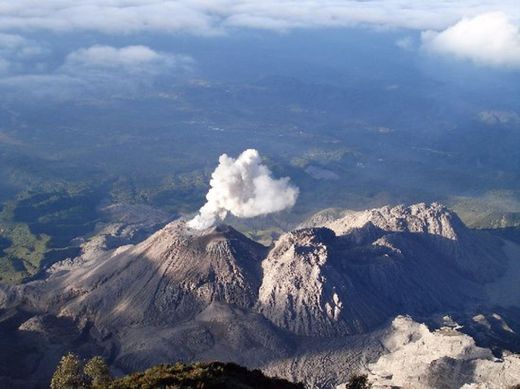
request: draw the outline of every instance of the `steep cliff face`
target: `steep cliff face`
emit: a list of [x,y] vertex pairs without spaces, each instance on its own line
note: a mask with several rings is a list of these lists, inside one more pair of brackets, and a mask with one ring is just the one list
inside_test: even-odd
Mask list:
[[361,332],[374,325],[382,317],[389,313],[367,289],[357,288],[356,283],[344,269],[338,250],[338,240],[333,231],[325,228],[297,230],[282,236],[262,264],[264,272],[263,282],[259,293],[258,310],[279,326],[301,335],[323,335],[328,336]]

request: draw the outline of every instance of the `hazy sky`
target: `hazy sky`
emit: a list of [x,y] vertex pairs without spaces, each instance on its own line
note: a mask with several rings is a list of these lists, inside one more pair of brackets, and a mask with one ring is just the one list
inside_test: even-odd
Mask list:
[[[148,0],[0,0],[0,88],[19,91],[28,89],[31,94],[66,93],[67,88],[97,88],[108,83],[126,83],[130,75],[140,74],[140,83],[145,83],[162,73],[184,72],[198,61],[190,53],[164,52],[156,48],[153,41],[142,44],[140,37],[144,34],[157,34],[175,39],[181,36],[196,36],[202,39],[231,36],[240,30],[260,31],[267,30],[282,34],[309,29],[345,28],[346,33],[353,28],[369,28],[384,34],[388,31],[403,30],[409,33],[394,44],[403,50],[449,58],[472,65],[516,71],[520,69],[520,6],[517,0],[449,0],[383,0],[363,1],[237,0],[192,0],[170,1]],[[89,36],[88,43],[83,44],[82,36]]]

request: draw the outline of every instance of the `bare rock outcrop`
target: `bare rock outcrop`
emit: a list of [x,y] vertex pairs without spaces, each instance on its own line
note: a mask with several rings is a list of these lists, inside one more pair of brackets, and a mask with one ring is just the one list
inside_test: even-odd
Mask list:
[[[422,203],[409,206],[400,205],[395,207],[386,206],[381,208],[357,212],[347,212],[345,216],[332,221],[325,222],[324,226],[333,230],[339,235],[345,235],[370,224],[388,233],[392,232],[409,233],[417,238],[421,238],[433,248],[452,260],[459,271],[476,280],[482,282],[492,281],[505,271],[506,266],[504,258],[501,254],[497,242],[473,231],[468,230],[456,214],[450,211],[443,205],[436,203],[429,205]],[[480,240],[488,238],[485,244]]]
[[356,288],[351,278],[343,272],[341,260],[336,254],[337,239],[333,231],[325,228],[297,230],[282,236],[262,264],[264,272],[263,282],[260,288],[258,306],[259,311],[277,325],[300,335],[323,335],[328,336],[363,332],[368,327],[375,325],[380,318],[389,313],[370,295],[370,291]]
[[507,263],[498,241],[467,229],[456,215],[440,205],[417,204],[409,207],[400,206],[348,213],[336,220],[325,222],[326,227],[301,229],[282,235],[262,264],[264,275],[259,295],[258,310],[276,324],[297,334],[326,336],[366,332],[397,314],[427,315],[441,309],[452,309],[485,300],[483,282],[494,280],[505,271]]
[[489,349],[478,347],[471,337],[460,332],[456,328],[444,327],[434,331],[429,330],[424,324],[417,323],[408,317],[400,316],[394,319],[382,341],[387,351],[376,362],[368,366],[370,380],[375,388],[399,387],[420,389],[457,387],[472,388],[504,388],[514,383],[520,382],[520,356],[505,352],[502,358],[496,358]]

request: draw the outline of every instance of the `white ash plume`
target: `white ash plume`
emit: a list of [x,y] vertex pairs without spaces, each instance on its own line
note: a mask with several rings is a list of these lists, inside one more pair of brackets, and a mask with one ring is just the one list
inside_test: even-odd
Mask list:
[[212,174],[210,183],[211,187],[206,196],[207,202],[199,211],[198,215],[188,222],[188,226],[195,229],[203,229],[208,228],[220,221],[224,220],[228,213],[240,218],[248,218],[280,211],[292,207],[295,203],[299,193],[299,189],[291,184],[288,177],[277,179],[273,178],[271,172],[267,166],[263,165],[260,154],[254,148],[243,151],[236,160],[226,154],[220,155],[219,164]]

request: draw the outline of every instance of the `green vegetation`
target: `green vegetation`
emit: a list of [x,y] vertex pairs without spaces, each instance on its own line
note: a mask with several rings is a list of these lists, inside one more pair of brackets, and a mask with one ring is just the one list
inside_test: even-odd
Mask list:
[[138,201],[172,212],[179,213],[189,213],[198,208],[205,200],[204,196],[207,191],[209,178],[201,171],[195,170],[189,173],[181,173],[177,175],[168,175],[161,179],[160,183],[153,185],[134,185],[135,197]]
[[109,385],[112,380],[108,366],[102,357],[98,356],[95,356],[86,363],[83,370],[87,380],[90,382],[91,386],[95,388],[99,387],[103,387]]
[[35,172],[29,174],[11,175],[15,178],[25,177],[22,183],[17,181],[16,187],[24,188],[13,195],[5,196],[7,200],[0,206],[0,282],[19,283],[29,279],[34,276],[42,269],[60,260],[78,255],[80,251],[78,237],[84,238],[94,231],[97,222],[106,221],[98,210],[103,203],[147,204],[177,214],[185,212],[192,212],[202,204],[207,187],[207,178],[204,172],[196,170],[190,172],[173,175],[162,175],[159,183],[157,178],[137,179],[120,176],[116,178],[103,174],[95,178],[78,176],[76,180],[70,178],[57,180],[50,179],[43,182],[37,180]]
[[15,199],[5,203],[0,214],[0,281],[11,283],[17,283],[34,275],[44,266],[65,258],[76,256],[79,252],[79,246],[71,245],[71,241],[78,236],[83,236],[92,231],[95,225],[97,214],[96,208],[99,201],[99,195],[84,188],[71,186],[66,190],[61,188],[44,192],[30,191],[20,193]]
[[[108,366],[102,357],[97,356],[84,363],[76,354],[68,353],[60,361],[51,381],[51,389],[93,388],[120,389],[143,389],[166,388],[176,389],[215,388],[244,389],[303,389],[305,385],[298,383],[293,383],[283,379],[265,376],[260,370],[251,370],[233,363],[218,362],[187,364],[182,363],[170,364],[161,364],[141,372],[134,373],[118,378],[111,378]],[[353,375],[346,384],[346,389],[367,389],[371,388],[367,375]]]
[[108,366],[102,357],[96,356],[85,363],[75,354],[68,352],[60,361],[52,377],[50,385],[51,389],[66,389],[89,388],[105,388],[109,386],[112,380]]
[[113,381],[108,387],[116,389],[131,388],[212,388],[249,389],[247,388],[278,389],[293,389],[303,388],[303,384],[296,384],[282,379],[266,377],[260,370],[249,370],[236,364],[230,363],[213,362],[211,363],[198,363],[191,365],[187,365],[180,363],[172,365],[159,365],[140,373],[135,373]]
[[294,157],[291,161],[291,165],[297,167],[303,168],[313,162],[325,164],[332,162],[339,162],[348,155],[355,156],[357,155],[355,151],[348,148],[336,149],[328,150],[326,149],[312,148],[300,156]]
[[9,202],[3,209],[0,215],[0,281],[15,283],[20,281],[24,278],[35,274],[39,269],[40,264],[43,259],[50,237],[45,234],[33,234],[27,224],[12,222],[15,205]]
[[120,389],[137,388],[149,389],[156,388],[177,388],[181,389],[198,388],[265,389],[303,389],[303,385],[292,383],[283,379],[266,377],[260,370],[249,370],[236,364],[219,362],[205,363],[198,363],[190,365],[179,363],[171,365],[158,365],[143,372],[135,373],[115,379],[110,376],[108,367],[103,359],[97,356],[85,363],[75,354],[69,353],[62,358],[51,380],[51,389],[94,388]]
[[468,196],[454,196],[447,203],[469,227],[485,229],[499,229],[520,227],[520,199],[517,192],[510,190],[491,190],[479,196],[470,197]]
[[82,363],[77,355],[70,353],[62,357],[52,378],[50,386],[53,389],[84,388],[86,383],[85,376],[82,367]]

